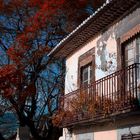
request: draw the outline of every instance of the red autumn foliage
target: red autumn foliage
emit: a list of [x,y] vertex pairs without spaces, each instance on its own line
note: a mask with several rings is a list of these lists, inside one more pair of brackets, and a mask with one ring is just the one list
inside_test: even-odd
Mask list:
[[17,70],[16,66],[11,64],[12,65],[8,65],[4,66],[1,70],[0,68],[0,83],[1,91],[2,95],[6,98],[9,98],[13,96],[14,93],[15,95],[15,92],[21,83],[21,80],[23,75],[19,72]]
[[[14,61],[17,65],[19,65],[21,64],[24,57],[26,57],[23,55],[29,51],[31,46],[26,43],[34,39],[38,33],[38,32],[41,28],[45,26],[47,20],[49,21],[52,17],[53,14],[56,14],[57,9],[59,9],[64,2],[64,0],[54,1],[56,0],[45,1],[41,1],[35,0],[37,1],[29,1],[28,5],[32,7],[34,6],[38,6],[39,8],[39,9],[36,13],[36,14],[28,18],[27,21],[28,25],[26,27],[23,32],[16,37],[16,42],[13,46],[8,49],[7,54],[9,55],[10,59]],[[50,51],[50,50],[47,45],[45,48],[43,48],[36,53],[35,54],[34,58],[39,55],[35,55],[38,53],[40,55],[41,51],[44,55],[44,53]],[[20,4],[20,1],[17,1],[17,3],[19,2]],[[15,1],[12,2],[16,2],[16,0]]]
[[[26,25],[27,25],[24,29],[22,33],[18,34],[15,40],[15,43],[7,50],[7,54],[9,57],[13,62],[13,64],[6,65],[0,68],[0,78],[1,82],[0,86],[2,87],[3,96],[5,95],[6,98],[13,95],[15,91],[13,89],[18,89],[18,87],[19,77],[21,80],[25,69],[29,64],[33,64],[41,57],[46,53],[50,51],[51,50],[47,47],[49,46],[44,47],[40,46],[37,50],[32,52],[32,56],[28,60],[27,58],[27,54],[32,48],[31,49],[32,46],[28,44],[29,41],[35,39],[36,36],[41,28],[45,26],[47,19],[48,21],[52,18],[53,14],[56,14],[57,10],[61,7],[64,2],[64,0],[58,0],[60,1],[53,0],[45,1],[47,0],[42,1],[38,0],[33,0],[27,1],[27,3],[22,0],[11,0],[7,2],[5,2],[2,0],[0,0],[0,11],[2,11],[9,15],[13,13],[12,12],[18,8],[20,9],[21,8],[25,6],[25,2],[28,8],[38,8],[37,12],[33,15],[26,18]],[[31,91],[35,92],[35,87],[30,85],[26,88],[26,92]],[[25,93],[23,97],[27,96]]]
[[133,106],[137,106],[139,103],[137,99],[132,94],[130,90],[126,95],[117,96],[119,97],[115,99],[106,96],[102,97],[98,95],[94,96],[94,98],[89,98],[88,93],[84,91],[83,93],[82,91],[74,95],[68,96],[66,95],[62,101],[63,107],[61,107],[59,111],[54,115],[53,122],[57,127],[58,125],[62,126],[66,124],[74,123],[78,121],[84,120],[95,119],[95,120],[101,117],[101,118],[105,118],[111,115],[113,115],[113,113],[118,113],[121,111],[122,111],[123,106],[124,106],[127,104],[133,103]]
[[5,77],[15,72],[16,70],[16,66],[11,64],[12,65],[6,65],[0,69],[0,78]]
[[[18,25],[10,25],[16,27],[14,30],[13,36],[17,36],[10,42],[14,42],[12,44],[6,51],[7,56],[9,57],[10,63],[0,68],[0,91],[2,94],[2,96],[10,101],[10,102],[18,115],[20,121],[26,125],[32,130],[31,132],[33,136],[37,139],[41,140],[41,136],[37,133],[39,128],[35,128],[36,124],[34,126],[34,116],[37,104],[36,102],[38,94],[36,86],[37,76],[43,71],[45,67],[48,63],[46,61],[45,65],[40,63],[42,59],[46,54],[50,52],[51,48],[48,42],[44,45],[40,44],[38,39],[43,29],[47,30],[50,24],[55,25],[58,29],[58,23],[54,23],[58,20],[55,18],[60,16],[65,15],[66,18],[70,27],[72,27],[71,30],[57,30],[57,34],[54,36],[61,35],[66,35],[65,31],[70,31],[72,30],[87,17],[87,13],[83,12],[81,9],[85,8],[88,3],[88,0],[31,0],[27,1],[21,0],[10,0],[6,1],[4,0],[0,0],[0,13],[3,13],[3,15],[8,17],[7,20],[11,16],[14,24],[16,20]],[[63,118],[63,116],[70,116],[73,114],[69,111],[53,117],[51,121],[57,122],[57,126],[61,123],[59,123]],[[52,101],[54,97],[57,98],[57,95],[45,95],[46,93],[44,91],[43,95],[47,101],[48,111],[50,111],[52,106],[53,106]],[[18,14],[19,20],[15,19],[12,17],[14,13]],[[49,121],[53,115],[46,118],[51,126],[52,131],[52,125]],[[76,24],[71,24],[75,19]],[[24,105],[29,99],[29,104]],[[51,139],[52,134],[51,136],[44,139]],[[55,82],[61,78],[57,77]],[[14,29],[9,29],[10,33]],[[51,75],[49,79],[46,80],[51,80]],[[78,10],[81,11],[79,15]],[[52,31],[51,34],[55,34]],[[51,92],[53,88],[49,91]],[[47,40],[46,38],[47,42],[50,38]],[[49,114],[53,114],[52,112]]]

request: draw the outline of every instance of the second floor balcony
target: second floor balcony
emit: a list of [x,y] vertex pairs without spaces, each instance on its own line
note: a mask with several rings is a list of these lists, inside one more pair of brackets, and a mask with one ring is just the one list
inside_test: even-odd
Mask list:
[[98,80],[83,88],[83,87],[64,96],[62,99],[61,105],[63,106],[63,110],[67,113],[63,119],[62,125],[63,127],[67,127],[78,124],[82,123],[95,122],[114,116],[119,116],[128,113],[139,111],[140,103],[140,64],[137,63],[124,68],[103,78]]

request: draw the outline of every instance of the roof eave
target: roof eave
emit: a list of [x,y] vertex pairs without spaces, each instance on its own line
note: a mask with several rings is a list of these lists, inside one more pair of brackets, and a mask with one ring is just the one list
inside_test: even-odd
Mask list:
[[108,26],[121,17],[124,16],[125,13],[133,7],[139,5],[139,1],[137,0],[110,0],[103,4],[95,13],[90,16],[84,21],[74,30],[59,43],[58,44],[49,54],[50,58],[51,56],[56,57],[66,57],[82,45],[87,39],[88,38],[92,36],[92,37],[94,36],[103,30]]

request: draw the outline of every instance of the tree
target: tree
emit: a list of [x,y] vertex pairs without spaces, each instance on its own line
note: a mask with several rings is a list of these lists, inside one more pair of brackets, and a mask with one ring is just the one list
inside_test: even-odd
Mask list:
[[[0,73],[0,91],[1,99],[6,100],[9,108],[16,113],[21,126],[28,126],[33,137],[38,140],[44,139],[53,140],[58,139],[61,133],[61,129],[57,126],[52,123],[53,117],[57,110],[58,110],[59,98],[63,93],[63,87],[65,70],[64,65],[64,60],[62,59],[57,60],[53,58],[49,58],[47,55],[56,44],[73,29],[84,19],[86,18],[89,13],[85,10],[89,2],[85,0],[68,1],[60,0],[59,1],[53,0],[32,0],[28,1],[18,0],[11,0],[7,1],[3,0],[0,0],[0,56],[1,54],[0,60],[1,64]],[[72,14],[76,18],[70,18]],[[72,28],[68,25],[73,25]]]
[[[6,65],[4,61],[4,64],[1,69],[0,81],[1,93],[2,97],[8,100],[10,105],[13,107],[18,117],[21,126],[27,125],[30,129],[31,133],[35,138],[40,140],[45,138],[50,139],[58,139],[61,129],[54,127],[51,121],[51,117],[53,113],[57,108],[58,96],[61,90],[62,86],[57,86],[59,85],[55,83],[61,83],[62,78],[61,63],[56,61],[55,66],[55,70],[49,70],[49,68],[53,67],[54,60],[52,58],[48,58],[47,55],[51,49],[52,45],[48,46],[49,42],[50,43],[54,44],[51,39],[53,30],[47,24],[51,24],[51,17],[59,8],[63,3],[63,1],[56,2],[52,0],[53,1],[46,1],[42,2],[38,1],[34,4],[35,1],[30,1],[26,3],[22,1],[9,1],[9,3],[5,3],[2,1],[3,11],[7,6],[6,15],[2,15],[2,20],[11,21],[12,25],[0,28],[4,35],[5,33],[5,38],[1,40],[2,48],[8,60]],[[45,117],[46,129],[42,130],[41,125],[42,117],[46,116]],[[12,46],[8,47],[5,42],[5,39],[7,39],[7,35],[10,41]],[[57,135],[52,135],[53,131],[57,131],[53,134]],[[49,79],[50,75],[51,72],[51,79]],[[51,35],[46,35],[50,33]],[[45,134],[40,134],[46,132]]]

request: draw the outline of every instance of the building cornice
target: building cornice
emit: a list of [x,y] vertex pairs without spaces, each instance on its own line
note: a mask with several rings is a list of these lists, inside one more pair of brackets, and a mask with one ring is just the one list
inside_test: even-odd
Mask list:
[[83,46],[81,45],[83,44],[92,37],[93,37],[107,29],[107,27],[119,19],[124,17],[127,12],[131,12],[132,8],[137,8],[135,7],[139,6],[140,2],[139,0],[107,0],[97,11],[90,16],[84,21],[74,30],[67,36],[61,41],[57,44],[57,45],[49,54],[50,57],[67,57],[73,52]]

